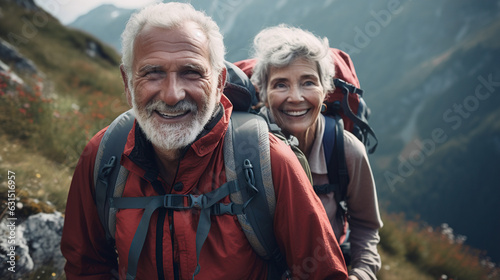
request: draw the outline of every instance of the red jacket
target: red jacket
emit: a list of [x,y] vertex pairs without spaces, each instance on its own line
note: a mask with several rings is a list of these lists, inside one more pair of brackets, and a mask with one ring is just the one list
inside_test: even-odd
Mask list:
[[[347,272],[341,253],[322,205],[313,190],[300,164],[291,151],[285,144],[270,134],[271,163],[276,197],[276,207],[274,223],[275,235],[295,279],[347,279]],[[106,243],[104,230],[99,219],[94,201],[93,176],[96,153],[105,129],[94,136],[84,149],[75,171],[68,198],[61,247],[63,254],[67,260],[65,271],[68,279],[110,279],[113,271],[117,271],[121,279],[125,278],[129,248],[144,210],[140,209],[122,209],[117,213],[116,248],[119,260],[118,265],[114,248]],[[199,210],[170,211],[161,208],[152,215],[146,240],[138,264],[137,279],[174,279],[174,263],[178,266],[179,279],[191,279],[196,266],[196,244],[195,240]],[[253,250],[234,215],[211,216],[212,222],[209,234],[201,250],[200,261],[201,270],[195,279],[266,279],[267,265]],[[180,160],[177,174],[172,188],[157,175],[153,178],[161,182],[162,192],[183,194],[206,193],[223,184],[226,180],[223,155],[223,141],[232,109],[230,102],[223,96],[224,113],[211,130],[190,146]],[[121,163],[130,171],[123,195],[129,197],[160,195],[146,178],[146,171],[156,170],[152,147],[136,124],[129,134]]]

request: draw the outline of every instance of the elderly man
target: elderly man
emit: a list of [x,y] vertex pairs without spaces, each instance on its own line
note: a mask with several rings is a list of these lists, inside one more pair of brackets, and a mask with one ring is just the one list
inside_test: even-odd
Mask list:
[[[122,197],[149,197],[170,194],[204,194],[214,191],[225,183],[224,139],[232,112],[232,103],[222,94],[226,78],[223,39],[216,24],[204,14],[194,10],[189,4],[170,3],[149,6],[132,16],[123,34],[123,64],[121,68],[127,99],[136,116],[136,122],[130,132],[120,162],[129,172]],[[116,231],[114,244],[108,242],[96,208],[93,177],[97,150],[106,128],[93,137],[86,147],[76,168],[68,197],[65,224],[61,245],[67,264],[65,270],[68,279],[109,279],[115,276],[124,279],[267,279],[269,266],[252,248],[236,217],[231,215],[211,216],[211,226],[201,251],[197,251],[197,230],[200,212],[194,209],[179,211],[160,207],[151,216],[144,243],[138,252],[140,256],[133,256],[131,245],[145,209],[121,209],[116,215]],[[297,159],[286,145],[270,134],[269,139],[272,177],[275,193],[274,234],[280,249],[293,276],[299,279],[347,279],[345,263],[326,215]],[[130,268],[131,256],[137,259],[137,265]]]

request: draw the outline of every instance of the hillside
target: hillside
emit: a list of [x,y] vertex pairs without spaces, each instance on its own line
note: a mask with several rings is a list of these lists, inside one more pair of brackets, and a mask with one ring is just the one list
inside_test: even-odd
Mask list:
[[[19,171],[17,185],[25,186],[22,190],[27,192],[23,199],[38,199],[54,205],[60,211],[64,209],[70,176],[88,139],[126,108],[121,85],[121,78],[117,68],[120,60],[115,51],[88,34],[62,26],[58,21],[34,5],[23,9],[14,1],[2,1],[0,6],[1,10],[0,41],[0,93],[1,103],[0,130],[4,153],[0,159],[1,178],[3,183],[8,170]],[[19,146],[25,147],[17,154]],[[7,192],[1,194],[6,196]]]
[[[20,137],[35,144],[45,143],[42,145],[34,145],[36,150],[59,163],[74,164],[82,149],[86,138],[94,134],[98,128],[113,118],[123,109],[124,101],[122,97],[121,77],[117,69],[120,59],[114,50],[87,33],[75,30],[69,30],[48,14],[36,7],[31,9],[19,9],[15,1],[2,1],[2,23],[0,27],[0,36],[3,40],[2,48],[8,51],[2,60],[6,65],[12,67],[10,71],[26,78],[22,84],[9,84],[13,89],[25,87],[31,88],[31,98],[26,97],[29,110],[13,111],[12,106],[4,108],[11,114],[3,114],[1,118],[6,125],[1,126],[5,133],[14,137]],[[23,61],[27,61],[36,66],[34,71],[28,72],[16,64],[17,59]],[[67,119],[77,117],[83,129],[68,126]],[[29,126],[29,133],[20,123],[27,117],[33,120],[33,126]],[[95,103],[112,106],[96,111]],[[83,139],[77,142],[72,139]],[[16,53],[22,54],[20,59]]]
[[[8,254],[12,244],[7,244],[7,238],[0,240],[0,279],[57,279],[64,279],[62,272],[63,260],[59,249],[60,229],[69,186],[74,168],[83,149],[89,139],[119,114],[128,108],[123,97],[122,83],[118,68],[120,58],[114,50],[89,34],[67,28],[28,0],[20,1],[0,1],[0,90],[0,146],[0,200],[2,205],[7,205],[0,212],[0,235],[13,234],[7,226],[6,217],[15,218],[16,228],[16,261],[17,273],[13,274],[9,271]],[[34,228],[31,232],[25,230],[28,219],[32,225],[43,223],[43,227]],[[15,195],[15,205],[7,204],[13,195]],[[45,216],[33,215],[37,213],[49,213]]]
[[[460,127],[453,129],[457,124],[456,114],[450,115],[452,121],[435,122],[455,103],[464,105],[481,82],[479,76],[487,80],[491,72],[493,81],[500,81],[493,57],[499,57],[496,25],[484,24],[489,27],[463,35],[464,42],[438,50],[426,60],[416,55],[411,62],[421,60],[405,71],[398,71],[400,83],[384,83],[384,90],[363,86],[371,98],[370,102],[373,112],[372,122],[381,140],[379,151],[372,156],[383,207],[395,212],[404,210],[411,221],[415,213],[422,215],[419,222],[406,222],[399,216],[384,213],[385,227],[381,232],[384,267],[380,274],[380,279],[435,279],[442,274],[458,276],[462,279],[479,279],[491,272],[480,263],[485,255],[445,235],[440,223],[447,222],[459,234],[466,234],[470,243],[477,230],[483,235],[491,224],[480,219],[494,219],[496,213],[493,199],[498,196],[493,187],[497,174],[494,170],[498,163],[486,158],[499,150],[483,148],[498,144],[497,95],[483,96],[478,108],[470,111],[470,117],[462,118]],[[20,220],[36,212],[64,211],[65,200],[72,173],[81,152],[88,139],[120,113],[128,108],[123,97],[122,83],[118,69],[119,57],[111,46],[111,42],[103,43],[95,35],[63,26],[55,19],[35,6],[23,7],[16,3],[31,3],[31,1],[7,0],[0,3],[1,70],[0,75],[0,145],[0,200],[6,201],[8,170],[16,172],[17,195],[23,208],[17,209]],[[248,9],[257,9],[266,3],[260,0],[243,2],[242,7],[231,6],[235,1],[199,2],[211,12],[227,34],[226,43],[230,45],[228,59],[235,60],[243,58],[243,53],[248,51],[248,44],[243,41],[260,28],[249,24],[248,33],[241,33],[241,41],[231,43],[245,20],[250,20]],[[446,129],[447,140],[440,143],[408,177],[398,171],[398,155],[412,154],[411,143],[418,139],[424,144],[434,128]],[[409,119],[408,110],[396,104],[408,104],[422,96],[422,91],[435,88],[438,93],[425,95],[425,104],[419,108],[413,131],[404,143],[398,135]],[[370,80],[369,68],[360,58],[362,54],[369,56],[368,48],[382,49],[374,38],[361,54],[352,54],[363,85],[377,82]],[[311,17],[312,11],[306,8],[300,13],[286,5],[273,7],[279,10],[297,22]],[[485,214],[473,219],[481,222],[472,227],[467,224],[459,229],[463,219],[473,220],[470,215],[477,213],[474,205],[483,205]],[[403,181],[396,180],[392,186],[385,178],[385,170],[403,177]],[[260,14],[262,22],[278,21],[270,10]],[[382,9],[382,3],[366,7],[366,22],[370,22],[370,11]],[[350,42],[348,29],[362,23],[361,19],[344,28],[345,42]],[[452,78],[445,87],[439,84],[444,72]],[[49,270],[43,267],[31,274],[31,280]],[[385,125],[391,112],[399,116],[389,126]],[[391,75],[386,68],[377,71],[377,75]],[[475,174],[476,181],[464,181],[468,174]],[[325,7],[330,7],[336,1],[325,1]],[[113,13],[108,6],[107,13],[95,13],[100,16]],[[450,200],[449,192],[461,194]],[[338,8],[352,9],[347,2]],[[109,23],[93,17],[94,22]],[[438,60],[440,53],[450,54]],[[468,229],[476,229],[471,234],[465,233]],[[42,279],[54,279],[44,274]],[[347,16],[338,11],[338,17]],[[372,60],[379,55],[370,55]],[[289,1],[296,6],[300,3]],[[480,186],[471,188],[469,184]]]

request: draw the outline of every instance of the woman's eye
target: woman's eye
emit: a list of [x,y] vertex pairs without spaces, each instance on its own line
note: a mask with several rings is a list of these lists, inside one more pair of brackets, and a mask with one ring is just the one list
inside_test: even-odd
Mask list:
[[286,84],[282,83],[276,83],[274,87],[277,88],[286,88]]
[[317,84],[315,82],[311,81],[306,81],[305,83],[304,81],[304,86],[314,86]]

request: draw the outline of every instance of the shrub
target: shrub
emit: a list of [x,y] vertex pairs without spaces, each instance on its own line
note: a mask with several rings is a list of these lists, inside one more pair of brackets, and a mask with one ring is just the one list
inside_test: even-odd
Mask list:
[[431,227],[420,221],[406,221],[403,214],[384,214],[384,226],[380,231],[381,240],[380,245],[383,250],[394,256],[405,259],[414,264],[422,271],[434,276],[436,280],[442,275],[447,275],[452,279],[471,280],[492,279],[499,276],[499,269],[491,262],[487,258],[484,252],[472,248],[464,244],[465,237],[454,234],[452,229],[448,225],[444,224],[440,227],[436,228]]

